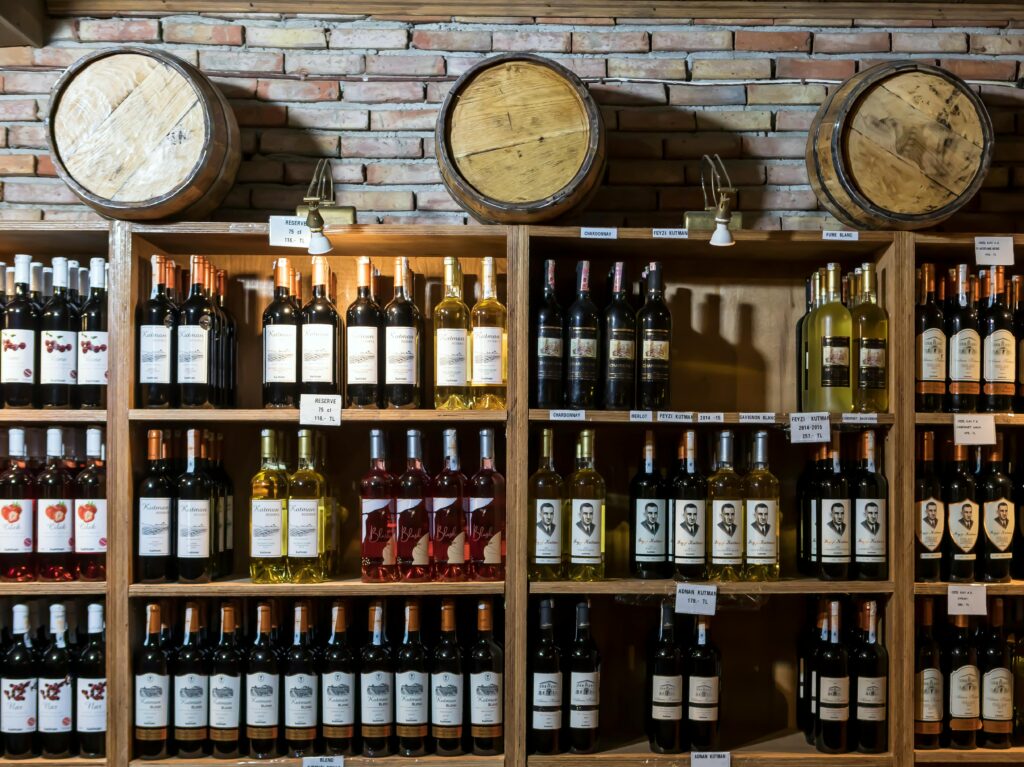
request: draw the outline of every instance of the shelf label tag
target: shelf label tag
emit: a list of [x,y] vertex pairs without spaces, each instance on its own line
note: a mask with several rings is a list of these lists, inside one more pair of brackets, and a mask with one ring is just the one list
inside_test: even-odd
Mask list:
[[612,240],[617,239],[617,228],[612,227],[610,228],[584,227],[580,229],[580,237],[588,239],[607,239]]
[[961,585],[951,583],[948,587],[947,615],[978,615],[982,616],[987,615],[986,586],[981,584]]
[[694,420],[694,413],[682,411],[657,411],[657,422],[682,423],[692,423]]
[[716,610],[717,594],[717,585],[678,583],[676,592],[675,609],[676,613],[713,616]]
[[741,412],[739,415],[739,424],[776,424],[776,416],[774,412]]
[[556,421],[585,421],[586,410],[575,410],[567,409],[559,410],[553,409],[549,411],[549,420]]
[[652,237],[656,239],[660,238],[679,239],[688,239],[688,229],[654,228],[656,229],[652,229]]
[[302,758],[301,767],[344,767],[344,755],[336,755],[334,756],[307,756]]
[[342,399],[340,395],[320,395],[302,394],[300,398],[299,419],[300,425],[309,426],[341,426]]
[[859,232],[852,230],[822,230],[822,240],[845,241],[859,241]]
[[311,234],[304,218],[289,216],[269,216],[269,242],[270,246],[287,247],[293,247],[307,249],[310,243]]
[[842,423],[847,424],[878,424],[878,413],[842,413]]
[[954,442],[958,445],[991,445],[996,443],[996,436],[994,416],[989,414],[962,415],[958,414],[954,416]]
[[653,422],[653,415],[652,411],[646,410],[631,410],[629,413],[629,422],[639,422],[648,423]]
[[997,265],[1014,266],[1014,238],[1009,236],[999,236],[997,237],[975,237],[975,256],[977,265]]
[[817,412],[813,413],[790,413],[790,443],[817,443],[830,441],[830,417],[828,412]]
[[697,414],[697,423],[724,423],[724,413],[718,412],[701,412]]
[[702,766],[707,767],[731,767],[731,752],[718,751],[716,752],[691,752],[690,757],[690,763],[692,767]]

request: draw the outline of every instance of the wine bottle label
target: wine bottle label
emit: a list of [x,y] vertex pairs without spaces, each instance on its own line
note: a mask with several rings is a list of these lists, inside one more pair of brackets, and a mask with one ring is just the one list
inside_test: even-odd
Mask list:
[[214,509],[216,524],[217,552],[221,553],[227,550],[227,538],[226,533],[227,529],[226,520],[226,505],[224,496],[219,495],[215,498]]
[[177,330],[177,374],[176,379],[178,384],[194,384],[205,385],[209,383],[209,356],[210,352],[209,329],[201,325],[178,325]]
[[576,709],[570,709],[570,728],[575,729],[597,729],[599,726],[599,710],[595,709],[582,710]]
[[107,680],[103,678],[96,678],[78,677],[75,681],[76,692],[75,701],[77,708],[75,716],[75,728],[77,732],[89,733],[106,732],[107,728]]
[[365,671],[360,674],[361,704],[361,724],[366,725],[390,725],[394,721],[393,706],[394,695],[393,694],[394,680],[392,672],[376,671]]
[[557,565],[561,564],[562,540],[562,533],[560,516],[561,500],[557,499],[534,499],[536,532],[535,537],[535,549],[533,553],[533,560],[536,565]]
[[682,719],[682,697],[683,679],[681,675],[672,676],[658,675],[653,675],[652,688],[652,716],[653,720],[678,721]]
[[560,326],[542,325],[538,327],[537,350],[537,377],[542,380],[560,382],[562,378],[562,369],[563,347],[562,329]]
[[74,548],[76,553],[105,553],[107,549],[107,499],[75,499],[75,523]]
[[949,708],[950,716],[954,718],[976,718],[980,716],[980,677],[978,667],[971,665],[965,665],[950,671]]
[[982,698],[982,718],[986,720],[993,720],[1010,721],[1013,717],[1013,680],[1009,668],[1001,667],[989,670],[983,675],[981,692]]
[[985,337],[983,344],[982,373],[984,382],[983,389],[984,393],[998,395],[1013,395],[1015,390],[1016,370],[1016,342],[1010,329],[997,330]]
[[33,517],[34,501],[30,499],[0,500],[0,548],[0,553],[11,554],[32,553],[34,540],[33,533]]
[[885,338],[861,338],[859,342],[858,375],[857,386],[861,389],[884,389],[886,385],[887,343]]
[[284,680],[285,721],[285,728],[316,728],[318,719],[317,708],[317,692],[318,682],[316,674],[301,674],[285,675]]
[[446,387],[463,387],[467,385],[468,379],[467,350],[467,331],[463,329],[438,328],[435,332],[435,360],[436,364],[435,385]]
[[266,672],[254,672],[246,675],[246,725],[253,727],[268,727],[277,728],[279,721],[279,692],[280,680],[279,675]]
[[0,383],[35,383],[35,332],[31,330],[5,329],[0,332],[0,341],[2,352],[0,356]]
[[314,558],[324,551],[324,541],[323,530],[320,524],[320,516],[319,511],[321,503],[320,499],[307,499],[289,498],[288,503],[287,524],[288,528],[287,543],[287,554],[289,558]]
[[63,499],[40,498],[37,502],[38,515],[36,529],[38,553],[63,553],[72,551],[73,528],[72,519],[69,509],[70,501]]
[[348,672],[337,671],[324,673],[322,677],[323,721],[324,726],[336,726],[340,727],[353,726],[355,721],[355,674]]
[[828,388],[841,388],[850,386],[850,338],[846,336],[826,336],[821,338],[821,386]]
[[655,382],[667,382],[669,378],[670,361],[670,331],[661,329],[643,329],[640,372],[642,382],[646,383]]
[[857,677],[857,710],[856,719],[863,721],[886,721],[887,685],[887,679],[884,675],[879,677]]
[[715,676],[710,677],[692,676],[689,679],[688,697],[689,709],[689,720],[694,721],[718,721],[719,685],[719,678]]
[[429,521],[425,506],[425,500],[421,498],[412,499],[400,498],[396,500],[397,518],[397,552],[399,560],[406,564],[417,566],[426,566],[430,564],[429,549]]
[[39,678],[37,683],[38,695],[38,729],[40,733],[57,733],[70,732],[72,728],[72,681],[69,675],[62,678]]
[[581,499],[573,498],[571,502],[571,516],[570,563],[575,564],[600,564],[602,560],[602,544],[604,521],[602,517],[604,506],[603,499]]
[[706,504],[704,500],[686,499],[675,499],[673,503],[675,524],[674,547],[675,564],[703,565],[705,561],[706,533]]
[[503,723],[502,710],[502,699],[503,679],[501,672],[486,671],[470,674],[470,694],[471,722],[472,726],[483,725],[498,725]]
[[666,515],[666,508],[667,502],[663,499],[638,499],[635,501],[634,518],[635,555],[636,562],[659,563],[667,562]]
[[1012,556],[1010,548],[1013,540],[1015,528],[1015,515],[1013,502],[1005,498],[992,501],[986,501],[984,505],[984,525],[986,537],[998,551],[988,554],[991,559],[1008,559]]
[[301,339],[301,382],[306,383],[334,383],[336,379],[336,369],[335,355],[337,346],[335,338],[336,329],[333,325],[324,323],[302,324]]
[[463,675],[459,673],[444,671],[431,674],[431,691],[432,695],[431,718],[432,725],[443,727],[461,727],[463,720]]
[[240,692],[241,680],[239,676],[224,674],[214,674],[209,681],[210,688],[209,717],[210,727],[216,729],[238,729],[240,722],[240,713],[241,707]]
[[712,564],[721,565],[742,565],[742,543],[743,531],[736,519],[738,510],[742,511],[742,500],[713,500],[712,505],[712,545],[711,558]]
[[570,675],[570,706],[598,707],[600,703],[600,671],[586,672],[573,671]]
[[635,331],[631,328],[614,328],[609,331],[606,352],[607,358],[605,376],[610,380],[633,381],[635,377]]
[[819,717],[822,721],[849,721],[850,685],[850,677],[832,677],[820,676],[818,684],[819,695],[818,699]]
[[498,527],[498,523],[494,498],[470,498],[466,533],[469,543],[469,555],[472,562],[498,565],[502,564],[502,530]]
[[391,499],[365,499],[361,500],[361,545],[362,557],[386,565],[396,565],[396,542],[392,534],[393,524],[393,509]]
[[820,501],[821,517],[819,523],[821,546],[820,558],[822,563],[850,563],[852,556],[851,536],[849,526],[849,513],[850,501],[846,499],[823,499]]
[[139,342],[139,381],[143,384],[171,384],[171,328],[164,325],[142,325],[140,329]]
[[941,722],[943,717],[944,697],[942,672],[936,668],[927,668],[918,672],[915,676],[915,721]]
[[798,682],[798,700],[806,700],[807,695],[806,686],[806,662],[804,656],[798,656],[798,674],[797,678]]
[[471,340],[472,358],[472,365],[471,378],[473,385],[502,385],[506,382],[504,372],[505,335],[503,329],[499,327],[479,327],[473,327]]
[[415,385],[419,383],[419,334],[415,327],[398,326],[385,328],[385,384],[390,385]]
[[178,558],[206,558],[210,556],[210,501],[206,499],[199,500],[183,499],[177,499],[177,543],[176,552]]
[[78,358],[77,362],[78,384],[83,385],[106,385],[108,381],[108,331],[82,331],[78,337]]
[[936,328],[928,328],[916,336],[916,389],[919,394],[945,394],[945,386],[947,365],[946,350],[947,341],[943,330]]
[[348,326],[346,338],[347,366],[347,384],[377,385],[378,381],[378,349],[379,329],[375,327],[358,327]]
[[809,501],[810,538],[809,544],[810,554],[809,558],[811,562],[815,563],[819,562],[817,534],[819,511],[820,505],[816,498]]
[[295,325],[287,324],[264,325],[263,332],[263,383],[295,383],[297,379],[297,329]]
[[431,504],[431,536],[433,543],[433,557],[436,564],[463,564],[465,560],[465,545],[464,514],[458,498],[449,498],[433,497]]
[[171,538],[172,498],[139,498],[139,556],[168,556],[172,555]]
[[396,693],[396,725],[426,725],[428,720],[428,673],[415,671],[398,672],[395,677]]
[[535,730],[544,730],[549,731],[556,730],[560,730],[562,726],[562,713],[561,709],[544,710],[538,709],[533,709],[531,719],[531,727]]
[[980,525],[979,506],[967,498],[960,501],[955,501],[948,504],[948,525],[952,541],[960,551],[970,553],[970,558],[974,559],[974,552],[978,537]]
[[810,707],[812,716],[817,713],[817,699],[818,695],[817,686],[817,671],[812,668],[810,679]]
[[562,676],[561,672],[549,673],[534,672],[533,677],[533,707],[560,707],[562,703]]
[[174,676],[174,728],[206,728],[208,725],[209,677],[203,674],[190,673]]
[[949,380],[950,378],[949,392],[955,394],[978,394],[980,390],[979,386],[981,373],[981,341],[977,330],[971,329],[964,329],[949,337],[948,346]]
[[283,555],[282,538],[282,523],[284,516],[284,507],[285,501],[281,499],[259,499],[253,498],[250,503],[251,515],[250,555],[255,558],[279,558]]
[[4,677],[0,681],[0,729],[4,733],[34,733],[37,728],[37,679],[16,679]]
[[917,537],[921,544],[927,551],[918,555],[922,559],[937,559],[941,557],[940,547],[945,531],[945,510],[942,502],[934,498],[929,498],[917,502],[918,512]]
[[77,360],[78,356],[77,350],[78,344],[77,333],[70,331],[61,331],[43,330],[41,334],[42,351],[40,357],[40,384],[46,385],[67,384],[78,384]]
[[779,563],[778,548],[778,501],[773,499],[747,499],[745,503],[747,528],[746,535],[746,564],[773,566]]
[[886,532],[887,520],[886,515],[887,503],[884,498],[872,499],[859,498],[854,500],[855,522],[854,549],[854,560],[860,563],[884,563],[886,559]]
[[569,367],[568,376],[571,381],[596,381],[598,377],[598,340],[599,336],[597,327],[569,327]]
[[168,724],[168,716],[171,708],[170,693],[170,678],[166,675],[162,675],[154,673],[146,673],[135,676],[135,726],[143,728],[166,728]]

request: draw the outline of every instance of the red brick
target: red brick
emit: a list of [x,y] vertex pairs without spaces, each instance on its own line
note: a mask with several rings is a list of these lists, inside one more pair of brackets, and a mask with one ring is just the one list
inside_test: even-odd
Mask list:
[[[365,182],[364,167],[361,163],[331,162],[332,179],[338,184],[356,184]],[[308,184],[316,167],[314,161],[295,160],[284,163],[285,183],[294,184]]]
[[1003,86],[980,85],[981,98],[988,108],[995,107],[1007,107],[1014,108],[1019,110],[1024,109],[1024,90],[1017,88],[1010,88]]
[[413,55],[367,55],[366,60],[366,74],[403,75],[428,76],[441,75],[445,74],[445,60],[439,56]]
[[687,75],[687,65],[685,59],[649,58],[612,58],[607,61],[607,73],[609,77],[685,80]]
[[743,155],[747,157],[766,158],[801,158],[805,156],[806,140],[805,136],[795,137],[760,137],[742,136],[742,143]]
[[45,72],[9,71],[4,76],[4,92],[11,94],[44,94],[48,93],[59,76],[60,72]]
[[176,43],[215,45],[241,45],[243,41],[243,29],[242,25],[226,24],[204,24],[165,22],[163,26],[163,42]]
[[240,164],[237,177],[237,183],[282,183],[284,179],[284,162],[263,158],[256,158],[249,160],[245,160]]
[[249,47],[287,48],[292,49],[297,48],[320,49],[326,47],[326,30],[319,27],[292,27],[276,26],[272,27],[252,26],[246,26],[246,42]]
[[606,60],[601,58],[559,57],[551,57],[556,61],[577,75],[582,78],[591,78],[604,77],[606,74]]
[[665,86],[659,83],[608,83],[598,84],[590,84],[590,90],[596,101],[601,104],[624,105],[646,105],[663,104],[667,102]]
[[632,52],[639,53],[649,51],[649,38],[647,32],[572,32],[572,51],[578,53]]
[[852,32],[848,33],[815,33],[813,41],[813,49],[815,53],[825,53],[832,54],[841,53],[886,52],[890,50],[890,35],[886,32]]
[[[732,160],[727,167],[732,184],[738,186],[764,185],[765,181],[765,168],[763,164],[755,161]],[[696,186],[700,185],[702,167],[705,171],[707,169],[702,163],[691,162],[686,164],[686,183]]]
[[344,190],[336,192],[335,197],[338,205],[353,205],[360,211],[383,211],[414,210],[414,200],[412,191],[352,191]]
[[805,52],[810,50],[811,36],[809,32],[768,32],[741,30],[737,30],[735,34],[735,41],[734,46],[736,50],[757,51],[772,51]]
[[213,71],[236,72],[283,72],[284,54],[269,52],[253,52],[199,51],[199,66],[201,70],[208,72]]
[[807,131],[816,114],[816,110],[778,110],[775,116],[775,130],[780,131]]
[[491,32],[478,31],[415,30],[413,33],[411,47],[420,49],[450,51],[491,51]]
[[557,52],[566,53],[570,51],[571,43],[571,37],[569,32],[513,31],[494,31],[492,35],[492,48],[496,51]]
[[260,80],[257,89],[257,97],[262,100],[269,101],[308,102],[337,100],[339,96],[339,86],[337,82],[284,80],[275,79],[271,80]]
[[11,66],[31,66],[33,63],[33,48],[26,46],[18,47],[4,47],[0,48],[0,66],[4,67]]
[[809,189],[775,189],[768,187],[760,188],[744,189],[739,192],[738,208],[742,210],[813,210],[817,208],[817,199],[813,191]]
[[621,130],[634,131],[693,131],[696,126],[695,117],[693,111],[674,109],[626,109],[621,111],[618,123]]
[[[278,185],[270,186],[254,186],[247,190],[236,185],[235,189],[241,192],[251,191],[251,205],[256,208],[283,211],[294,211],[297,205],[301,204],[305,189],[301,186],[282,186]],[[229,207],[240,207],[249,204],[249,200],[235,200]]]
[[247,101],[235,101],[231,103],[232,109],[240,126],[265,126],[269,127],[286,125],[287,111],[284,105],[263,103]]
[[32,121],[36,119],[37,115],[37,102],[33,99],[12,99],[10,100],[0,100],[0,120],[7,121]]
[[368,166],[366,183],[375,185],[382,184],[440,184],[441,180],[439,169],[436,162],[432,160],[424,163],[408,163],[388,164],[376,163]]
[[338,108],[335,104],[327,108],[307,107],[288,107],[288,124],[292,126],[336,130],[365,130],[368,126],[368,114],[366,110],[346,108]]
[[961,32],[941,32],[919,33],[894,32],[892,36],[892,51],[917,53],[940,52],[963,53],[967,52],[967,35]]
[[33,50],[33,65],[40,67],[54,67],[65,68],[86,55],[93,53],[96,49],[81,47],[75,48],[49,46]]
[[388,49],[405,49],[408,41],[408,32],[403,29],[369,28],[347,28],[330,30],[330,48],[369,49],[373,50]]
[[676,138],[668,138],[665,142],[665,157],[672,159],[699,159],[705,154],[718,154],[724,158],[740,158],[741,136],[737,134],[721,133],[703,133],[691,136]]
[[7,147],[7,131],[6,127],[0,127],[0,147]]
[[[700,210],[704,208],[704,199],[700,187],[678,188],[659,190],[659,206],[661,210],[673,210],[677,211]],[[679,226],[683,223],[680,216]]]
[[438,110],[427,109],[407,110],[374,110],[370,115],[370,129],[380,131],[425,130],[433,130],[436,124]]
[[965,59],[942,59],[940,65],[944,68],[962,78],[967,79],[994,80],[1013,80],[1016,76],[1017,62],[1009,59],[999,60]]
[[460,211],[464,209],[454,200],[448,192],[444,190],[438,191],[424,191],[416,193],[416,209],[423,211]]
[[255,78],[237,78],[219,77],[210,75],[211,82],[216,84],[225,97],[236,98],[255,97],[257,88],[259,81]]
[[771,79],[771,61],[766,58],[746,58],[744,59],[698,59],[691,62],[692,80],[739,79]]
[[422,140],[418,138],[382,138],[360,137],[341,137],[341,157],[389,158],[419,158],[423,156]]
[[7,146],[18,148],[43,148],[47,146],[47,137],[45,127],[40,124],[26,126],[14,125],[9,126],[7,130]]
[[977,34],[972,34],[970,38],[971,52],[992,55],[1014,55],[1019,56],[1024,55],[1024,34],[991,35]]
[[782,79],[788,78],[809,79],[831,79],[844,80],[852,76],[857,68],[855,60],[829,59],[809,59],[781,58],[776,60],[776,77]]
[[343,92],[344,101],[362,103],[386,103],[419,102],[423,100],[424,84],[407,82],[366,82],[362,83],[346,83]]
[[447,74],[453,77],[459,77],[482,60],[484,57],[476,56],[450,56],[446,58]]
[[637,187],[601,187],[587,206],[587,210],[600,211],[643,211],[657,209],[657,193],[655,189],[642,186]]
[[364,70],[364,61],[362,55],[354,54],[294,52],[288,52],[285,56],[285,70],[290,73],[305,74],[334,75],[361,74]]
[[772,112],[765,110],[716,110],[714,111],[701,111],[696,114],[697,127],[698,131],[766,131],[771,130]]
[[56,177],[57,173],[51,158],[50,154],[41,154],[36,157],[36,175],[43,177]]
[[426,89],[426,101],[432,103],[438,103],[444,100],[445,97],[455,82],[428,82]]
[[6,155],[0,155],[0,176],[30,176],[35,173],[36,159],[34,155],[28,154],[11,154]]
[[159,22],[154,19],[137,19],[133,20],[112,18],[110,19],[83,19],[78,22],[78,39],[87,42],[91,41],[110,42],[155,42],[160,40]]
[[818,104],[824,100],[826,95],[824,86],[820,84],[802,84],[766,83],[747,85],[748,104]]
[[741,105],[746,103],[746,91],[742,85],[703,86],[689,85],[669,85],[669,103],[675,105]]
[[651,49],[655,51],[695,51],[728,50],[732,49],[732,32],[727,30],[693,31],[654,31],[651,36]]
[[79,199],[68,187],[61,182],[35,181],[15,182],[9,180],[4,183],[4,198],[5,202],[24,203],[38,203],[67,204],[78,203]]
[[613,132],[607,134],[607,152],[609,159],[637,158],[642,159],[657,159],[662,157],[662,139],[657,136],[650,136],[634,134],[625,134]]
[[284,153],[289,154],[333,157],[338,156],[338,150],[339,138],[334,135],[289,129],[274,129],[262,131],[259,138],[259,151],[264,154]]
[[615,185],[676,185],[683,184],[685,180],[685,163],[660,160],[647,161],[639,160],[623,161],[609,161],[608,166],[608,182]]

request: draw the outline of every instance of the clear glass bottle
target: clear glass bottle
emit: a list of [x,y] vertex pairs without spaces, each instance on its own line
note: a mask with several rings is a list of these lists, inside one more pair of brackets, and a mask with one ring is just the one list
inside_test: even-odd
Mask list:
[[252,478],[250,485],[250,577],[254,583],[280,583],[288,581],[287,538],[288,523],[287,508],[289,493],[289,478],[287,472],[278,468],[276,437],[273,429],[262,429],[261,434],[261,468]]
[[430,511],[430,523],[434,580],[454,582],[467,579],[465,515],[467,477],[461,472],[456,429],[445,429],[443,433],[444,455],[444,467],[433,480],[431,488],[433,494]]
[[741,580],[744,544],[744,483],[742,477],[733,469],[734,441],[734,432],[727,430],[719,432],[716,459],[717,470],[708,478],[708,500],[711,506],[708,523],[711,532],[708,538],[708,578],[712,580],[729,581]]
[[75,529],[74,542],[76,574],[79,580],[101,581],[106,579],[106,572],[108,526],[105,456],[102,434],[100,428],[89,428],[86,432],[86,466],[75,478]]
[[753,450],[750,470],[744,479],[745,514],[746,518],[745,579],[756,581],[770,581],[780,579],[780,531],[782,523],[782,515],[780,507],[780,482],[769,470],[768,457],[768,431],[757,431],[754,436]]
[[325,580],[328,572],[326,541],[327,520],[326,481],[316,469],[313,447],[313,432],[302,428],[298,433],[298,458],[296,471],[290,475],[288,483],[287,538],[287,564],[289,580],[295,583],[311,583]]
[[431,480],[423,465],[422,450],[422,435],[419,430],[411,429],[407,431],[407,469],[396,481],[396,530],[398,566],[400,579],[409,582],[431,581],[433,572],[430,554],[430,521],[426,499],[431,496]]
[[565,479],[565,491],[564,518],[568,518],[568,533],[570,544],[568,576],[573,581],[590,581],[603,579],[605,571],[605,510],[606,488],[604,478],[594,469],[594,431],[587,429],[580,433],[576,447],[576,470]]
[[495,259],[491,257],[485,257],[482,262],[481,298],[471,309],[471,326],[470,347],[472,396],[474,410],[502,410],[506,408],[508,374],[507,347],[507,309],[497,298]]
[[466,530],[469,553],[469,576],[471,580],[486,581],[503,580],[505,571],[506,537],[505,532],[505,477],[496,469],[494,433],[493,429],[481,429],[480,434],[480,468],[470,479],[467,487],[468,503]]
[[0,476],[0,580],[8,582],[35,581],[37,574],[36,560],[33,553],[35,549],[35,536],[34,519],[37,490],[32,476],[26,469],[25,429],[12,427],[8,432],[9,466]]
[[888,314],[877,302],[877,277],[874,263],[864,263],[861,268],[860,299],[850,313],[853,326],[853,409],[857,412],[888,412]]
[[564,486],[561,476],[554,470],[553,453],[553,430],[545,427],[541,434],[540,458],[537,470],[529,479],[528,484],[529,568],[529,579],[537,581],[562,579],[565,575],[564,562],[565,538],[568,527],[563,517]]
[[469,384],[468,346],[471,320],[470,311],[462,299],[462,273],[458,260],[453,257],[444,257],[444,296],[434,309],[433,323],[434,327],[434,404],[436,409],[449,410],[459,410],[471,408],[474,402]]
[[396,528],[395,511],[395,479],[386,467],[383,431],[374,428],[370,432],[370,469],[361,481],[360,490],[361,534],[361,573],[363,582],[379,582],[394,581],[398,579],[397,557],[395,533]]
[[822,304],[813,316],[813,321],[809,323],[808,397],[805,409],[809,411],[848,412],[852,410],[851,369],[851,351],[852,319],[849,311],[842,303],[840,293],[840,264],[831,262],[827,268]]

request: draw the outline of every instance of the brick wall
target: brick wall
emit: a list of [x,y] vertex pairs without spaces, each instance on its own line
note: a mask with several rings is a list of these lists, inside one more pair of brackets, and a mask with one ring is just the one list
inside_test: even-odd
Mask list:
[[[739,206],[757,228],[820,228],[836,222],[820,210],[808,184],[803,157],[807,127],[829,85],[805,80],[840,80],[876,61],[908,56],[944,66],[966,78],[1021,85],[1024,75],[1024,29],[1020,23],[978,28],[971,22],[820,20],[685,20],[673,23],[640,19],[323,17],[212,14],[121,19],[52,19],[45,48],[0,48],[0,219],[64,220],[94,217],[56,177],[47,153],[44,126],[49,89],[63,67],[94,48],[123,43],[163,48],[199,66],[225,91],[241,125],[244,156],[236,185],[215,217],[230,220],[262,220],[271,212],[285,212],[301,198],[317,157],[332,156],[338,200],[358,207],[360,221],[463,223],[469,220],[440,184],[434,154],[433,129],[437,110],[451,82],[476,61],[498,51],[535,51],[553,57],[587,80],[605,115],[610,160],[604,184],[582,219],[585,223],[640,226],[680,224],[684,210],[700,208],[699,157],[717,151],[727,162],[739,191]],[[1024,89],[988,84],[979,86],[996,129],[995,161],[981,193],[946,228],[1024,231]],[[650,80],[673,80],[704,85],[674,84]]]

